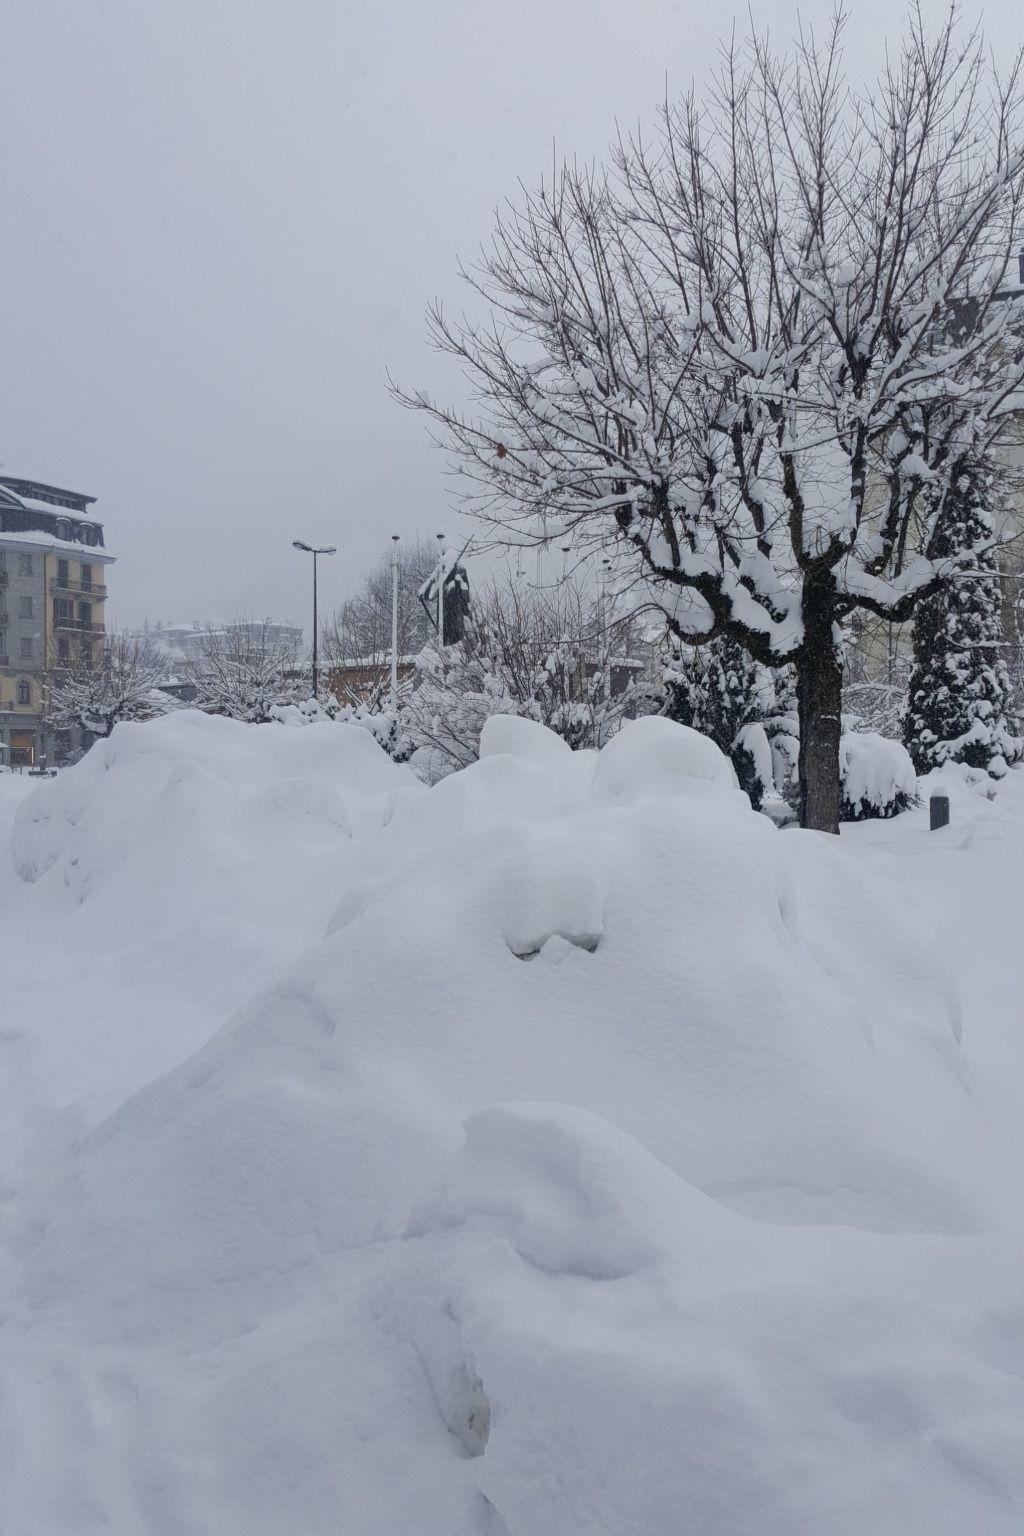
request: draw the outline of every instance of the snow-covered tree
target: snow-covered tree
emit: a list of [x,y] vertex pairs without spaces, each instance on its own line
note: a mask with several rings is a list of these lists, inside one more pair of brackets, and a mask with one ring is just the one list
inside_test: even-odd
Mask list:
[[1000,778],[1022,749],[1007,714],[1011,692],[1001,620],[1002,597],[1000,574],[992,544],[993,522],[990,499],[992,467],[972,455],[958,461],[936,517],[935,556],[958,559],[958,569],[918,606],[914,627],[914,667],[910,680],[904,739],[918,772],[924,773],[950,760],[986,771]]
[[439,650],[435,643],[419,652],[415,677],[402,702],[396,736],[406,749],[416,750],[428,776],[438,777],[476,759],[483,725],[492,714],[511,713],[534,719],[560,734],[574,749],[602,745],[620,726],[633,697],[625,680],[632,667],[629,651],[635,640],[628,622],[614,621],[603,598],[594,598],[585,581],[564,580],[546,588],[531,587],[511,578],[478,591],[462,641]]
[[173,699],[159,689],[167,674],[167,659],[149,635],[123,631],[112,631],[105,635],[99,657],[91,645],[79,655],[56,663],[47,712],[49,724],[57,731],[80,729],[96,737],[107,737],[120,721],[150,719],[175,707]]
[[916,5],[904,44],[889,55],[874,87],[853,89],[843,74],[840,15],[823,42],[804,31],[792,57],[777,57],[764,41],[732,45],[706,97],[666,105],[656,135],[619,142],[612,174],[568,164],[499,220],[492,244],[465,275],[477,295],[468,318],[431,311],[432,338],[468,376],[476,405],[463,411],[411,393],[404,402],[429,414],[452,453],[467,507],[506,540],[552,539],[612,558],[619,588],[637,605],[660,608],[674,637],[690,645],[728,634],[765,667],[793,666],[798,689],[800,817],[808,827],[837,831],[841,799],[842,623],[859,610],[901,624],[941,582],[978,556],[974,547],[944,557],[923,487],[942,487],[967,444],[984,451],[1022,404],[1024,341],[1005,278],[1016,266],[1024,189],[1019,66],[998,78],[978,34],[961,40],[955,13],[931,36]]
[[732,761],[741,787],[747,792],[755,809],[759,809],[764,797],[773,787],[772,758],[764,721],[775,714],[775,694],[769,672],[754,661],[739,642],[727,634],[699,647],[676,645],[666,657],[664,671],[666,698],[663,714],[708,735]]
[[[392,626],[392,550],[384,550],[356,592],[331,615],[322,629],[323,651],[327,665],[357,661],[380,667],[382,677],[386,676],[390,665]],[[400,540],[398,547],[399,580],[398,587],[398,651],[401,656],[414,655],[426,643],[433,631],[428,617],[418,599],[419,589],[432,573],[438,558],[436,542],[431,539]]]
[[296,645],[269,624],[241,618],[223,628],[205,630],[201,643],[185,663],[184,674],[195,690],[195,708],[253,723],[264,723],[272,719],[274,706],[299,701],[308,691],[308,683],[297,676],[299,659]]

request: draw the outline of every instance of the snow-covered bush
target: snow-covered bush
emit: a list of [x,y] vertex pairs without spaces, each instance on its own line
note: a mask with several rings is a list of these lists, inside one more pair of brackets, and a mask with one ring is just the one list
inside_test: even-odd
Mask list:
[[612,621],[605,601],[594,602],[584,581],[564,581],[548,591],[524,587],[511,580],[479,593],[461,640],[442,649],[431,643],[418,654],[414,676],[401,701],[397,725],[398,738],[418,773],[430,783],[476,759],[482,730],[486,720],[497,714],[515,714],[547,726],[575,749],[599,747],[617,731],[632,708],[633,691],[623,680],[635,663],[628,653],[631,638],[628,624]]
[[327,695],[318,700],[311,698],[298,702],[272,705],[268,712],[269,720],[292,727],[336,723],[356,725],[367,731],[395,762],[404,762],[412,749],[403,725],[402,709],[408,690],[404,685],[400,690],[397,704],[392,706],[390,696],[383,688],[375,690],[369,699],[356,703],[340,703],[334,695]]
[[891,818],[912,807],[917,801],[917,778],[909,754],[900,743],[871,732],[845,732],[841,738],[840,753],[842,784],[841,820],[848,821]]
[[740,644],[727,636],[700,647],[676,645],[666,656],[663,669],[666,697],[663,712],[668,718],[689,726],[710,737],[731,760],[740,784],[756,810],[774,790],[784,795],[795,770],[798,738],[791,754],[785,749],[795,724],[778,698],[771,671],[753,661]]
[[484,724],[492,715],[519,713],[518,701],[510,694],[506,680],[486,646],[479,630],[474,627],[474,638],[443,648],[431,643],[416,656],[416,672],[402,712],[401,727],[409,743],[411,767],[429,784],[474,761],[479,754],[480,738]]

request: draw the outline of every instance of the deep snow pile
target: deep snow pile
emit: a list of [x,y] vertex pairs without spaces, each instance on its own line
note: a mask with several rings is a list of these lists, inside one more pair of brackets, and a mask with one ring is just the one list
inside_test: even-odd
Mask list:
[[[573,753],[543,728],[508,716],[487,723],[480,762],[424,791],[353,727],[207,729],[183,715],[129,731],[22,805],[13,837],[19,868],[36,882],[15,901],[27,944],[34,904],[64,932],[94,903],[96,953],[116,912],[168,916],[153,870],[194,871],[201,921],[173,930],[186,971],[212,923],[241,934],[239,955],[278,918],[294,937],[300,874],[319,894],[302,914],[312,948],[226,1023],[198,1052],[130,1098],[93,1132],[18,1171],[6,1275],[0,1372],[11,1385],[0,1429],[13,1443],[0,1493],[0,1530],[376,1536],[944,1536],[1019,1532],[1024,1515],[1021,1229],[1015,1192],[1021,1147],[1008,1112],[1021,1058],[1010,1029],[983,1031],[930,874],[935,858],[959,860],[958,878],[1020,867],[1024,806],[1012,777],[996,807],[965,790],[945,843],[929,842],[921,811],[836,841],[776,828],[749,810],[726,759],[703,737],[659,718],[634,722],[599,753]],[[1012,1005],[996,984],[985,996],[986,1016]]]

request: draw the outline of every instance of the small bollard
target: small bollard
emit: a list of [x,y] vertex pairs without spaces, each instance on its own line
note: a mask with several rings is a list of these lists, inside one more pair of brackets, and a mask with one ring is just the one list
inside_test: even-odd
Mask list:
[[930,830],[938,830],[948,825],[950,818],[950,803],[948,795],[940,794],[932,794],[929,801],[930,819]]

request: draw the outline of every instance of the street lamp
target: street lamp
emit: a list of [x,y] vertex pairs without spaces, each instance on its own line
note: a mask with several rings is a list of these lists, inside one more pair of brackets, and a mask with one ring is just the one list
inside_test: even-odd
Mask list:
[[313,699],[318,698],[318,622],[317,599],[317,556],[322,555],[334,555],[337,551],[336,546],[315,547],[301,540],[293,540],[293,547],[301,551],[310,553],[313,557],[313,626],[312,649],[312,679]]
[[399,543],[400,535],[392,535],[392,604],[391,627],[391,683],[390,694],[392,711],[397,709],[398,675],[398,603],[399,581]]
[[444,602],[445,572],[444,568],[446,548],[444,532],[439,532],[436,536],[438,543],[439,556],[438,561],[437,610],[437,626],[439,649],[444,647]]

